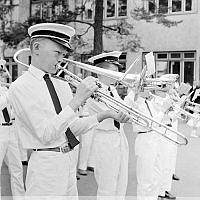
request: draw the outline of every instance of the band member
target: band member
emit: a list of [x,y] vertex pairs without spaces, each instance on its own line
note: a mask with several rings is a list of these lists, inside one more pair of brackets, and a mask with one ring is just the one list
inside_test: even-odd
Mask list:
[[[135,152],[137,159],[136,173],[137,181],[137,200],[157,200],[159,193],[160,188],[162,179],[162,171],[161,158],[160,160],[161,154],[160,155],[161,147],[161,141],[165,139],[160,135],[147,127],[143,127],[137,124],[133,124],[134,129],[138,134],[136,138],[135,145]],[[135,91],[130,91],[125,98],[125,102],[130,106],[137,109],[148,117],[152,118],[160,122],[162,121],[163,117],[164,110],[167,110],[169,106],[167,103],[162,107],[157,104],[156,100],[152,99],[149,99],[150,96],[148,91],[140,92],[136,101],[134,101],[135,95]],[[162,129],[155,124],[151,125],[156,129]]]
[[[24,196],[25,192],[23,178],[23,172],[22,163],[21,163],[17,137],[15,129],[14,121],[12,119],[10,105],[8,105],[6,101],[5,103],[6,107],[2,108],[1,106],[2,110],[0,114],[0,165],[1,167],[4,160],[5,162],[8,167],[10,174],[11,187],[13,198],[14,200],[17,198],[21,198]],[[3,69],[1,67],[0,72],[0,79],[1,83],[0,88],[0,96],[2,97],[7,94],[6,93],[8,89],[7,88],[3,83],[5,82],[5,73]],[[1,191],[1,186],[0,188],[0,193]]]
[[[170,141],[164,138],[160,141],[160,159],[161,171],[162,175],[161,178],[161,183],[159,191],[159,197],[162,198],[171,199],[175,199],[176,197],[170,193],[172,184],[172,179],[173,175],[175,172],[176,159],[177,153],[177,145]],[[161,122],[166,125],[170,127],[173,127],[173,129],[177,130],[178,125],[177,114],[173,109],[164,110],[164,113],[163,118]],[[154,100],[160,107],[164,107],[166,103],[167,101],[169,105],[169,109],[172,105],[172,101],[173,102],[170,97],[165,91],[159,91],[154,93],[157,95],[155,96]],[[175,140],[177,140],[177,139],[176,135],[169,132],[168,131],[167,136],[169,136]]]
[[[112,119],[107,119],[100,123],[93,131],[92,151],[94,158],[94,175],[98,186],[97,191],[97,199],[104,199],[109,197],[109,199],[114,199],[117,197],[121,199],[125,198],[128,179],[128,154],[129,150],[127,140],[123,130],[122,124],[119,123]],[[88,61],[101,68],[108,69],[114,71],[118,71],[119,64],[118,60],[122,52],[114,51],[108,53],[104,53],[91,57]],[[113,79],[100,75],[97,76],[102,84],[102,91],[120,101],[122,101],[118,94],[116,89],[111,85],[115,82]],[[90,98],[87,103],[88,110],[90,114],[94,114],[104,110],[108,110],[110,108],[102,102],[96,102],[91,99]]]
[[123,122],[129,120],[127,116],[121,112],[117,113],[111,110],[102,112],[87,118],[78,118],[76,112],[79,107],[89,98],[98,87],[94,77],[88,77],[81,82],[78,86],[74,98],[68,84],[64,81],[50,77],[57,71],[58,65],[62,60],[72,49],[69,41],[76,31],[73,28],[66,25],[51,23],[44,23],[31,26],[28,30],[31,40],[30,46],[32,59],[28,70],[13,83],[10,88],[8,98],[14,108],[16,119],[16,123],[22,143],[23,148],[34,150],[30,157],[27,171],[26,184],[26,196],[40,196],[39,200],[45,198],[49,198],[55,199],[55,196],[65,199],[73,195],[73,200],[78,198],[76,179],[76,159],[74,153],[73,148],[79,143],[75,137],[81,134],[85,133],[98,124],[103,120],[111,117]]

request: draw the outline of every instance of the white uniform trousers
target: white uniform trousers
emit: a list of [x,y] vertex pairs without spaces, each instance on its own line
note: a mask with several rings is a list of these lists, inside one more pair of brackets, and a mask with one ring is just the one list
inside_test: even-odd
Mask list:
[[[170,191],[172,186],[172,178],[173,174],[175,174],[176,163],[177,153],[177,146],[176,144],[172,142],[167,140],[168,139],[163,139],[162,141],[161,150],[162,156],[161,160],[162,159],[161,163],[163,167],[162,174],[162,181],[160,189],[160,191],[159,195],[164,196],[165,196],[165,191]],[[170,136],[173,138],[176,139],[174,134]]]
[[[13,198],[14,199],[18,199],[23,198],[24,194],[25,194],[23,178],[23,169],[22,164],[20,158],[20,156],[17,139],[14,130],[15,132],[14,125],[11,126],[0,126],[0,166],[2,166],[3,161],[3,159],[8,167],[10,175],[11,187]],[[0,193],[1,191],[1,186],[0,188]]]
[[53,200],[60,199],[70,199],[77,200],[78,198],[77,184],[76,175],[76,162],[77,164],[76,155],[76,151],[71,151],[66,153],[50,151],[33,151],[30,157],[27,171],[26,184],[26,199],[40,199],[55,199]]
[[160,159],[161,161],[159,150],[160,152],[160,138],[161,136],[155,133],[151,132],[147,133],[143,133],[139,134],[138,135],[135,142],[135,151],[137,158],[136,174],[137,178],[137,200],[157,200],[159,193],[160,186],[161,182],[162,172],[161,164]]
[[18,137],[18,144],[20,155],[20,156],[21,161],[28,161],[27,149],[24,149],[22,146],[21,142],[19,138],[19,135]]
[[112,134],[100,133],[94,134],[93,143],[93,148],[95,156],[95,163],[94,172],[95,178],[97,182],[98,187],[97,192],[97,199],[100,200],[110,199],[109,200],[118,198],[123,200],[125,198],[128,180],[128,158],[129,150],[127,139],[123,132],[121,131],[118,133],[116,132]]
[[92,153],[91,150],[92,143],[93,137],[93,130],[89,131],[85,134],[83,134],[79,137],[81,138],[80,140],[81,144],[80,145],[79,160],[78,169],[86,170],[87,168],[87,166],[94,167],[89,165],[89,158]]

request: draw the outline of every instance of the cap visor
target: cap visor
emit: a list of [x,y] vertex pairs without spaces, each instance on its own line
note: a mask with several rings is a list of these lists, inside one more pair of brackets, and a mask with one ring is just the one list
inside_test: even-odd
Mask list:
[[61,45],[66,48],[67,48],[67,51],[72,52],[73,52],[73,51],[70,44],[61,40],[53,38],[51,38],[51,40]]

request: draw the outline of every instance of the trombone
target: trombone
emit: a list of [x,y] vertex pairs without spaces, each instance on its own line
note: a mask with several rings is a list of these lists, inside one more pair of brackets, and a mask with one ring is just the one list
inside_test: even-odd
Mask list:
[[[117,113],[120,110],[126,111],[130,116],[133,122],[147,129],[147,131],[154,131],[159,134],[163,136],[169,140],[176,143],[177,144],[182,145],[186,145],[188,142],[187,138],[179,132],[173,129],[162,123],[161,123],[154,119],[145,115],[141,112],[136,109],[131,107],[127,105],[123,102],[116,99],[108,95],[101,91],[101,83],[98,83],[99,87],[100,87],[94,94],[93,98],[97,101],[105,103],[108,107],[116,111]],[[66,81],[76,87],[78,86],[78,85],[83,80],[78,77],[72,73],[62,67],[59,68],[64,71],[65,75],[64,81]],[[177,136],[177,140],[176,140],[166,134],[170,133]],[[158,130],[156,127],[162,128],[164,130],[162,131]],[[55,76],[56,79],[59,76]]]
[[[63,62],[68,62],[74,64],[78,67],[85,70],[90,71],[94,73],[100,74],[105,76],[116,80],[115,86],[116,85],[121,84],[129,88],[133,89],[138,88],[138,91],[149,90],[166,90],[166,86],[174,84],[177,80],[179,76],[178,74],[167,74],[165,77],[161,78],[147,78],[146,75],[146,70],[145,70],[140,74],[129,74],[120,72],[112,71],[87,64],[65,58],[63,58]],[[136,62],[137,62],[138,58],[131,64],[130,68],[133,67]]]
[[[188,142],[187,138],[179,132],[166,125],[159,122],[152,118],[145,115],[141,112],[136,109],[131,107],[127,105],[122,101],[118,100],[114,98],[102,91],[102,84],[99,82],[96,84],[100,87],[94,92],[93,96],[94,100],[104,103],[110,108],[117,112],[120,110],[122,110],[128,113],[132,121],[133,122],[147,129],[147,131],[154,131],[159,134],[171,141],[177,144],[182,145],[186,145]],[[54,75],[53,77],[66,81],[76,87],[79,85],[82,80],[82,79],[77,76],[71,72],[65,69],[60,65],[62,64],[58,64],[58,68],[64,72],[65,74],[65,78],[62,78],[58,76]],[[14,56],[14,60],[17,62],[27,67],[29,66],[25,64],[18,60],[17,57],[24,50],[19,50],[21,51],[16,52]],[[110,71],[107,75],[105,71],[105,69],[102,73],[100,71],[103,69],[99,68],[98,71],[99,72],[104,74],[104,76],[106,76],[110,77],[112,71],[108,70],[106,71]],[[170,133],[177,136],[177,139],[174,139],[167,134]],[[82,66],[86,66],[87,67],[87,71],[89,65],[80,63],[75,61],[72,61],[77,63]],[[96,73],[97,73],[97,71],[93,70],[93,66],[90,66],[90,70],[89,71]],[[64,62],[71,62],[69,61],[71,60],[63,58]],[[158,130],[156,127],[162,128],[162,131]],[[98,67],[94,68],[95,69]]]

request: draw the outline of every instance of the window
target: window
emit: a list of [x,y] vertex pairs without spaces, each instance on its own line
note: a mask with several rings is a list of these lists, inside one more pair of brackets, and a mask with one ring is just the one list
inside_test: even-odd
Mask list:
[[107,4],[106,15],[107,18],[114,17],[115,17],[116,13],[115,15],[115,9],[116,11],[115,6],[116,8],[115,0],[107,0]]
[[11,57],[7,57],[5,58],[6,62],[6,67],[8,70],[12,78],[13,79],[7,78],[7,82],[9,82],[7,83],[15,81],[18,77],[18,67],[16,63],[15,63],[13,58]]
[[150,14],[160,13],[165,14],[183,13],[194,12],[194,2],[197,0],[149,0],[151,1],[147,1],[147,3],[146,7]]
[[88,0],[85,5],[85,10],[83,14],[83,19],[88,20],[94,19],[94,12],[95,8],[94,4],[94,0]]
[[185,11],[192,11],[192,0],[186,0],[185,7]]
[[168,54],[166,53],[158,53],[157,55],[157,59],[166,59],[168,56]]
[[111,18],[122,17],[127,16],[127,0],[105,0],[105,18]]
[[[126,17],[127,15],[127,0],[104,0],[104,19],[110,19],[115,18]],[[86,20],[90,20],[94,19],[95,1],[93,0],[87,0],[87,2],[85,4],[85,10],[83,14],[83,19]]]
[[[186,52],[156,52],[154,53],[156,66],[156,77],[159,77],[164,74],[169,73],[175,74],[179,74],[180,78],[180,82],[190,83],[192,86],[193,84],[195,72],[196,54],[196,51],[192,51],[188,52],[184,51]],[[144,55],[148,52],[144,52],[146,53],[143,53],[143,62],[145,59]]]
[[156,6],[153,0],[151,1],[149,1],[148,6],[148,10],[150,14],[155,14],[156,12]]
[[172,12],[180,12],[182,9],[182,0],[172,0]]
[[44,19],[44,18],[50,21],[51,21],[52,17],[53,16],[62,14],[64,8],[65,10],[68,6],[68,1],[66,0],[59,1],[55,0],[47,0],[43,1],[39,0],[32,0],[31,10],[31,14],[36,16],[42,19]]
[[177,52],[173,53],[170,53],[170,58],[173,59],[180,59],[181,57],[181,53],[175,53]]
[[119,17],[126,16],[127,16],[127,0],[117,0],[119,1],[118,4],[118,15]]
[[195,77],[194,76],[194,61],[184,61],[184,82],[187,83],[191,83],[189,84],[193,85],[193,79],[192,80],[190,79]]
[[159,2],[158,6],[159,4],[158,8],[158,12],[161,13],[165,14],[168,13],[168,7],[169,9],[168,0],[159,0],[158,4]]

